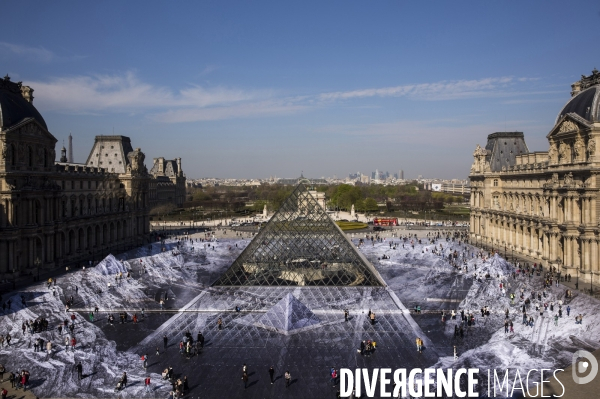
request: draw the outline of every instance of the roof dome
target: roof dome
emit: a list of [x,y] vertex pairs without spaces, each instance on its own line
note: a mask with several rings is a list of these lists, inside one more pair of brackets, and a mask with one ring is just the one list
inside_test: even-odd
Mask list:
[[572,90],[571,93],[572,97],[562,109],[558,115],[555,124],[566,114],[576,114],[580,117],[590,122],[596,122],[600,121],[600,110],[598,98],[600,94],[600,71],[594,68],[589,76],[582,75],[580,80],[571,85]]
[[596,85],[588,88],[580,92],[569,100],[559,113],[555,123],[556,123],[565,115],[569,113],[574,113],[591,122],[596,122],[600,121],[600,110],[598,98],[600,95],[600,86]]
[[4,79],[0,79],[0,128],[8,128],[28,118],[33,118],[43,126],[47,131],[47,126],[42,116],[32,104],[33,98],[33,89],[27,86],[23,86],[20,81],[19,83],[11,82],[7,75]]

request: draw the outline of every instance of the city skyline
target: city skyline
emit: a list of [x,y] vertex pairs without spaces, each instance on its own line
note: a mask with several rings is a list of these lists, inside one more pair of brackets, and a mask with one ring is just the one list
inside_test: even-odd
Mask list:
[[[148,157],[180,157],[189,178],[208,176],[250,178],[273,175],[295,177],[301,169],[306,176],[347,176],[349,171],[396,170],[400,162],[407,178],[422,175],[448,179],[467,177],[474,147],[491,132],[524,131],[530,150],[547,150],[546,138],[559,109],[569,100],[570,84],[597,67],[595,57],[587,50],[596,44],[586,25],[564,24],[564,3],[526,4],[469,4],[459,8],[455,4],[419,5],[415,4],[307,3],[296,5],[273,3],[224,5],[216,2],[182,3],[176,11],[168,4],[107,3],[92,5],[5,2],[3,9],[10,16],[0,27],[0,64],[13,81],[21,80],[34,89],[34,103],[61,144],[72,133],[74,162],[84,162],[96,135],[126,135],[139,144]],[[592,18],[600,18],[597,7],[593,2],[575,2],[572,8],[592,10]],[[21,29],[22,17],[27,16],[29,29]]]

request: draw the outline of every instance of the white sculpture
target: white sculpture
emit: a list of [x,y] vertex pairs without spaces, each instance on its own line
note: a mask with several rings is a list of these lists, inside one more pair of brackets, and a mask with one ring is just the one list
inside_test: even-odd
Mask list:
[[353,218],[355,218],[355,210],[354,203],[351,207],[350,217]]

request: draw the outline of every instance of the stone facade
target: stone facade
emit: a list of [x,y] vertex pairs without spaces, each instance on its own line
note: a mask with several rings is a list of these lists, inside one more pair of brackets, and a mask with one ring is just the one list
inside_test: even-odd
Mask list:
[[174,160],[169,160],[162,157],[153,159],[153,166],[149,172],[153,177],[151,184],[150,208],[166,204],[171,203],[178,207],[182,207],[185,201],[186,189],[186,179],[181,166],[181,157]]
[[526,256],[547,265],[558,267],[562,271],[589,283],[591,278],[595,284],[600,282],[600,224],[599,215],[600,195],[599,191],[600,157],[596,144],[600,138],[600,80],[595,79],[598,74],[595,70],[590,77],[583,76],[581,81],[573,84],[572,97],[559,114],[552,129],[547,136],[549,148],[547,152],[529,152],[522,133],[496,133],[489,136],[485,149],[477,145],[470,174],[471,186],[471,221],[470,232],[473,244],[478,241],[496,249]]
[[[0,280],[21,274],[99,259],[109,253],[144,244],[149,238],[149,188],[152,178],[144,165],[144,154],[138,149],[122,148],[126,156],[119,158],[123,167],[113,171],[104,165],[55,163],[55,147],[57,140],[48,130],[44,120],[33,106],[33,90],[7,78],[0,80]],[[89,157],[95,159],[93,150]]]

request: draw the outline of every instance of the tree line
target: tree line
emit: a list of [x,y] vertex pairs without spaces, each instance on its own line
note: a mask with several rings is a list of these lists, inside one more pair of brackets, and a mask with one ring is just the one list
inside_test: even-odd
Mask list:
[[[443,208],[444,204],[459,203],[465,201],[462,196],[424,190],[422,185],[415,183],[397,186],[348,184],[314,186],[315,191],[324,192],[330,209],[350,211],[353,204],[357,212],[377,212],[384,204],[386,211],[405,210],[420,211],[438,209]],[[239,211],[245,209],[255,212],[261,212],[266,204],[270,211],[276,211],[296,187],[277,184],[263,184],[259,186],[246,187],[232,186],[218,186],[202,188],[189,188],[187,195],[188,202],[185,206],[201,206],[205,209],[226,209],[232,211]]]

